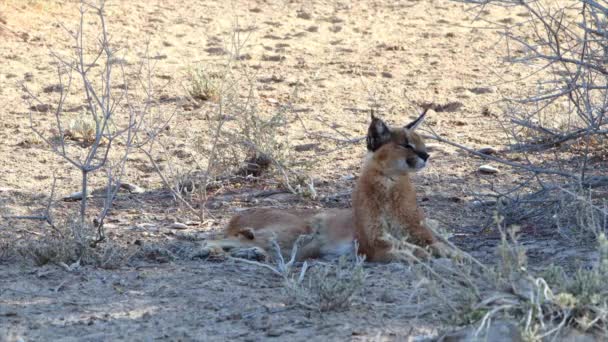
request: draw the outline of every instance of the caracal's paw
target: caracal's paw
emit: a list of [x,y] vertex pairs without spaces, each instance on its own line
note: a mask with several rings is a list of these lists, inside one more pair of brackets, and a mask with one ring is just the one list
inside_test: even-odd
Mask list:
[[208,245],[204,245],[193,253],[191,259],[201,259],[222,260],[226,258],[226,253],[222,247],[216,245],[210,244],[206,244]]
[[266,252],[262,248],[258,247],[251,247],[249,248],[242,248],[234,249],[230,252],[230,256],[237,258],[241,258],[244,259],[257,261],[264,262],[268,260],[268,256]]

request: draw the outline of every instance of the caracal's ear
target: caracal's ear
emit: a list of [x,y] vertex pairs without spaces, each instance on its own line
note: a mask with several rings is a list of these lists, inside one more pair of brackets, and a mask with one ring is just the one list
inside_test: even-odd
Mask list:
[[422,123],[425,117],[428,110],[428,108],[426,108],[420,116],[416,119],[405,126],[406,129],[414,131],[412,130],[414,130]]
[[390,130],[386,124],[380,119],[374,116],[374,113],[372,109],[371,114],[371,121],[366,139],[367,143],[367,149],[372,152],[377,150],[391,139],[391,134]]

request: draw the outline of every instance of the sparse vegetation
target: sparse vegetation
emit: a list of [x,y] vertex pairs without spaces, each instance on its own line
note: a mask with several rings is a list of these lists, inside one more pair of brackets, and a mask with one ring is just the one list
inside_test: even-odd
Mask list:
[[[82,0],[80,4],[80,20],[77,29],[67,32],[74,45],[71,55],[51,51],[57,66],[58,84],[44,89],[44,93],[59,93],[56,103],[52,105],[24,85],[26,96],[30,110],[30,127],[41,141],[46,143],[47,147],[80,173],[80,190],[67,198],[81,202],[77,219],[68,218],[69,227],[57,227],[52,217],[52,210],[56,181],[55,177],[44,216],[10,216],[6,218],[42,220],[48,223],[59,236],[51,236],[49,242],[37,241],[25,247],[24,254],[32,257],[36,264],[76,262],[88,262],[87,254],[99,255],[102,260],[93,264],[107,266],[113,264],[114,253],[105,249],[100,253],[89,249],[106,240],[104,224],[119,190],[129,156],[136,146],[140,147],[151,141],[157,132],[153,130],[151,107],[149,103],[142,108],[135,108],[136,93],[127,86],[126,64],[116,57],[117,48],[111,44],[106,21],[106,4],[104,0],[92,3]],[[91,218],[89,199],[91,195],[89,188],[90,180],[100,171],[104,171],[105,184],[103,204],[95,217]],[[51,112],[54,117],[50,125],[35,115],[34,111]],[[80,101],[85,105],[80,105],[76,116],[70,114],[66,108]],[[90,40],[88,30],[98,30],[98,37]],[[123,86],[116,92],[113,85],[122,77]],[[144,122],[150,125],[145,133],[141,128]],[[151,71],[142,67],[138,70],[140,78],[143,70]],[[144,86],[145,92],[150,96],[150,89]]]
[[307,276],[289,277],[285,280],[285,289],[288,299],[299,305],[309,309],[322,312],[348,309],[353,299],[363,287],[366,273],[363,267],[363,259],[357,256],[350,256],[350,258],[343,256],[338,259],[337,263],[318,264],[308,269]]
[[299,249],[310,241],[310,236],[303,235],[298,238],[293,247],[290,255],[290,259],[286,262],[283,257],[279,245],[274,241],[274,255],[273,260],[276,265],[271,265],[240,258],[231,258],[234,260],[255,265],[271,270],[274,274],[279,275],[282,279],[285,295],[289,304],[299,305],[307,309],[323,312],[348,309],[353,298],[363,288],[366,272],[363,267],[364,258],[357,255],[357,249],[356,245],[352,254],[342,256],[335,262],[315,262],[312,266],[306,261],[297,267],[295,259]]
[[[158,173],[162,173],[163,181],[183,206],[203,220],[207,217],[206,208],[211,192],[226,185],[243,182],[252,182],[263,179],[279,185],[287,191],[306,198],[317,199],[317,194],[313,180],[308,171],[314,163],[314,158],[298,159],[292,145],[291,138],[296,120],[290,117],[291,103],[285,103],[270,109],[262,110],[255,80],[257,76],[255,70],[244,64],[242,56],[249,40],[242,37],[243,31],[236,20],[233,26],[229,41],[222,50],[227,52],[221,66],[210,71],[207,65],[200,63],[189,67],[186,86],[187,95],[198,103],[194,106],[204,113],[206,123],[199,134],[187,144],[190,153],[186,156],[178,156],[179,159],[187,159],[190,166],[184,168],[176,167],[171,146],[173,137],[166,137],[164,141],[157,141],[153,151],[152,145],[145,152]],[[296,90],[294,90],[290,101],[294,101]]]
[[199,66],[188,69],[188,85],[187,87],[188,93],[192,99],[202,101],[210,101],[217,102],[220,97],[220,87],[221,79]]
[[[0,157],[0,341],[121,338],[135,333],[140,339],[214,340],[418,340],[436,338],[446,331],[463,328],[465,340],[482,339],[501,327],[528,341],[567,340],[570,332],[601,340],[608,336],[608,246],[606,94],[606,6],[598,1],[578,0],[567,2],[500,0],[427,1],[356,3],[293,3],[177,1],[173,2],[0,0]],[[419,104],[430,108],[426,128],[435,132],[439,143],[429,142],[431,166],[415,178],[421,207],[448,244],[464,250],[447,258],[419,259],[412,245],[402,243],[404,262],[379,266],[354,257],[299,263],[276,250],[268,262],[246,261],[247,251],[217,261],[200,252],[204,242],[236,212],[249,207],[347,208],[365,149],[361,143],[371,104],[392,124],[413,116]],[[497,173],[479,173],[478,160],[454,152],[462,147],[496,167]],[[140,191],[125,190],[125,182],[140,185]]]
[[82,243],[85,239],[78,235],[88,230],[82,228],[77,220],[73,220],[70,222],[61,223],[60,227],[67,227],[60,236],[54,236],[50,235],[40,239],[29,239],[14,247],[22,256],[31,261],[37,266],[41,266],[49,264],[60,266],[66,270],[71,271],[82,265],[91,265],[106,269],[115,269],[122,266],[127,263],[133,252],[131,252],[111,241],[101,245],[96,249]]
[[432,279],[443,286],[442,292],[428,291],[432,295],[437,296],[452,313],[458,324],[470,324],[474,327],[469,336],[494,336],[500,332],[489,332],[492,328],[491,321],[513,320],[519,329],[516,333],[531,341],[539,341],[547,338],[554,339],[567,335],[571,329],[578,329],[593,336],[606,336],[608,332],[608,291],[605,280],[607,276],[608,254],[608,245],[605,235],[601,234],[598,239],[599,261],[589,269],[581,268],[568,272],[560,266],[553,266],[541,271],[536,270],[528,265],[525,248],[517,241],[518,227],[505,228],[503,217],[496,216],[495,221],[501,233],[501,242],[497,248],[497,265],[486,269],[479,269],[476,264],[466,263],[455,263],[457,271],[447,269],[441,264],[431,266],[431,273],[422,267],[422,276]]

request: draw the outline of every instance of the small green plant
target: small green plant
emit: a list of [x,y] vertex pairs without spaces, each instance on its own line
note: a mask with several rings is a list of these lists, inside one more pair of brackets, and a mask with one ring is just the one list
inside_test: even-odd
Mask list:
[[196,100],[218,102],[220,95],[220,79],[200,66],[189,68],[187,75],[189,83],[187,87],[188,93],[190,97]]
[[71,140],[80,142],[83,146],[88,146],[94,142],[96,137],[96,125],[94,120],[89,116],[85,114],[80,114],[77,118],[73,119],[69,122],[68,128],[65,132],[66,138],[69,138]]

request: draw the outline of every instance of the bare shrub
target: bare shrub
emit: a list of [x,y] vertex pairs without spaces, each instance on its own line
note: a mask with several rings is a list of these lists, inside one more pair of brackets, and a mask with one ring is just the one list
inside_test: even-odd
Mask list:
[[257,177],[269,172],[271,166],[275,168],[283,178],[283,185],[296,193],[296,185],[292,186],[292,178],[297,178],[306,165],[295,165],[295,156],[290,141],[290,120],[288,114],[289,106],[280,106],[271,112],[262,112],[258,103],[259,99],[256,90],[255,78],[245,66],[241,65],[235,66],[229,65],[223,72],[222,82],[219,104],[216,111],[208,115],[211,123],[207,131],[197,142],[196,151],[207,158],[214,157],[213,161],[209,161],[208,173],[215,175],[215,178],[230,174],[240,176],[252,176]]
[[[504,128],[509,149],[505,158],[494,155],[488,155],[433,134],[435,139],[465,150],[481,158],[505,164],[522,173],[525,179],[512,189],[491,188],[491,201],[504,203],[501,213],[509,225],[526,221],[538,225],[557,227],[563,232],[594,226],[592,230],[578,230],[582,233],[607,232],[608,226],[600,219],[591,224],[551,217],[555,213],[567,213],[573,211],[569,203],[578,196],[570,193],[584,192],[585,203],[602,207],[594,190],[608,185],[608,176],[602,171],[606,166],[608,123],[608,75],[605,64],[608,47],[607,22],[608,13],[605,6],[596,1],[580,0],[565,3],[540,1],[500,0],[461,0],[482,6],[510,6],[528,14],[514,24],[496,23],[503,33],[506,48],[505,61],[530,70],[518,80],[527,85],[518,89],[517,93],[504,96],[501,103],[504,115],[497,119],[497,124]],[[480,201],[486,201],[488,195],[484,194]]]
[[[128,62],[118,55],[118,49],[110,43],[105,12],[105,1],[90,2],[82,0],[80,4],[80,20],[76,29],[66,31],[72,41],[73,50],[66,54],[51,51],[57,66],[58,85],[53,87],[58,91],[58,99],[51,104],[31,89],[24,87],[30,106],[30,127],[36,134],[52,151],[80,173],[80,190],[69,196],[69,200],[80,201],[80,208],[75,220],[70,222],[68,227],[59,227],[54,224],[51,212],[55,183],[46,209],[43,216],[25,216],[13,218],[45,220],[64,241],[64,246],[52,236],[47,244],[35,245],[31,251],[25,251],[39,264],[53,261],[64,262],[70,261],[76,255],[79,261],[86,262],[87,254],[100,252],[87,250],[106,240],[104,221],[112,208],[112,204],[121,186],[129,154],[137,147],[147,144],[154,138],[162,126],[157,123],[149,82],[152,69],[147,58],[130,70]],[[91,195],[90,184],[94,178],[104,179],[103,202],[96,214],[92,214],[89,199]],[[105,249],[101,252],[104,266],[112,264],[116,254]],[[133,87],[127,76],[135,73],[139,79]],[[52,114],[52,121],[41,116]]]

